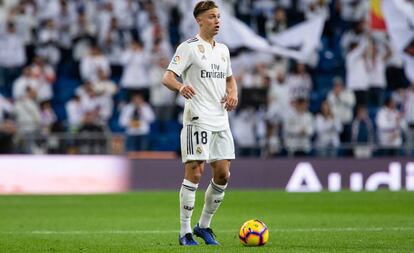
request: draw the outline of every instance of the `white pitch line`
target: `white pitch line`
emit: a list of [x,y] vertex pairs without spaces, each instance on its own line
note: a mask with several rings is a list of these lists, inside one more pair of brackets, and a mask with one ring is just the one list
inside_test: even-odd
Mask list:
[[[74,235],[97,234],[171,234],[178,233],[180,230],[105,230],[97,231],[75,230],[70,231],[48,230],[34,230],[32,231],[0,231],[0,234],[22,234],[45,235],[57,235],[61,234]],[[393,231],[414,231],[414,227],[370,227],[366,228],[354,227],[345,227],[341,228],[290,228],[270,229],[270,232],[275,233],[294,233],[298,232],[300,233],[323,232],[370,232]],[[218,230],[219,233],[237,233],[237,230]]]

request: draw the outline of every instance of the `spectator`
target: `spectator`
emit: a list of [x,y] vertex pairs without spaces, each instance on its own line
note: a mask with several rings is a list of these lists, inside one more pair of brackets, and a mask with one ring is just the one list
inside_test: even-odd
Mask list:
[[33,32],[36,28],[37,22],[37,18],[36,16],[34,3],[30,1],[19,1],[19,3],[13,7],[10,11],[8,16],[9,20],[15,23],[17,32],[23,40],[25,45],[25,50],[26,54],[27,62],[30,62],[33,57],[34,53],[34,49],[35,37]]
[[366,62],[367,58],[366,49],[367,42],[364,40],[359,43],[351,43],[350,48],[346,56],[346,82],[347,88],[351,90],[355,93],[357,105],[366,105],[368,98],[369,78]]
[[261,151],[261,156],[266,158],[273,157],[274,157],[280,154],[282,148],[281,141],[279,136],[280,132],[280,124],[269,121],[267,121],[266,124],[266,132],[265,137],[261,139],[260,144],[262,150]]
[[401,147],[403,139],[402,138],[402,130],[404,126],[404,121],[401,119],[399,111],[396,110],[395,104],[392,99],[388,98],[385,102],[383,107],[379,111],[376,117],[376,121],[379,144],[381,149],[380,150],[381,155],[395,156],[399,154],[398,148]]
[[285,147],[289,155],[297,156],[310,155],[312,150],[311,139],[314,133],[314,120],[312,115],[308,109],[308,101],[302,98],[297,98],[293,103],[293,109],[291,113],[285,118],[283,126],[283,131],[284,141]]
[[33,134],[35,135],[39,133],[41,128],[41,113],[40,108],[37,102],[37,94],[35,90],[27,86],[25,96],[16,101],[15,108],[17,125],[19,133],[23,135],[29,135]]
[[91,46],[95,40],[96,35],[97,31],[97,27],[87,18],[86,13],[82,11],[78,13],[77,20],[70,27],[70,34],[72,38],[73,42],[72,51],[72,56],[75,62],[79,63],[80,60],[88,55]]
[[150,101],[152,106],[153,106],[156,117],[160,120],[171,120],[173,117],[176,94],[165,88],[165,87],[162,83],[162,79],[165,72],[165,69],[168,65],[168,60],[165,58],[160,58],[150,67],[149,77],[151,85],[150,92]]
[[[76,141],[76,147],[81,154],[100,154],[105,152],[107,146],[106,142],[105,133],[107,129],[108,120],[112,114],[113,104],[112,98],[100,91],[95,90],[93,84],[89,82],[86,82],[75,91],[80,98],[80,106],[76,98],[67,109],[71,110],[72,115],[70,115],[73,122],[74,130],[76,130],[76,124],[79,124],[78,132],[81,134],[82,138]],[[78,121],[80,116],[82,121],[78,122]]]
[[309,74],[306,69],[306,65],[302,63],[296,63],[296,64],[292,73],[288,76],[288,81],[287,79],[289,89],[290,97],[291,100],[295,100],[299,98],[301,98],[307,100],[310,98],[310,93],[312,89],[313,86],[311,78]]
[[348,22],[356,22],[360,20],[365,19],[369,9],[369,6],[370,2],[365,0],[339,0],[338,2],[340,6],[340,11],[342,19]]
[[8,154],[14,152],[14,136],[16,132],[16,127],[15,123],[13,119],[13,115],[14,111],[13,104],[10,102],[0,94],[0,154]]
[[129,44],[132,39],[132,34],[128,31],[123,31],[119,28],[118,21],[115,17],[112,17],[110,23],[109,29],[99,38],[101,47],[104,53],[108,58],[111,65],[119,65],[122,63],[120,59],[124,46]]
[[79,129],[82,123],[84,116],[84,109],[83,111],[81,100],[79,95],[75,95],[66,103],[65,107],[68,120],[69,130],[70,132],[74,133],[78,132]]
[[355,22],[351,30],[348,31],[343,34],[341,38],[340,44],[343,52],[345,57],[351,48],[351,45],[357,45],[362,41],[363,41],[365,36],[366,36],[367,25],[366,20],[362,19],[357,22]]
[[37,89],[38,101],[42,101],[51,100],[53,97],[53,91],[52,86],[56,80],[55,72],[52,66],[46,63],[44,58],[38,56],[35,57],[31,66],[31,70],[32,76],[36,79],[38,84]]
[[234,5],[235,5],[235,11],[236,17],[242,21],[246,24],[250,26],[252,22],[252,2],[254,1],[250,0],[242,0],[240,1],[236,1]]
[[268,77],[268,72],[266,64],[259,63],[254,67],[253,71],[248,71],[243,73],[241,83],[244,89],[245,88],[264,88],[265,78]]
[[21,73],[22,68],[26,61],[26,55],[24,41],[22,37],[17,34],[15,24],[12,22],[7,22],[6,27],[6,33],[0,33],[0,88],[2,88],[6,97],[11,97],[12,85],[14,81]]
[[384,51],[380,51],[380,44],[372,39],[371,38],[367,49],[367,61],[366,65],[368,71],[370,88],[369,89],[369,106],[378,107],[382,105],[384,101],[385,91],[387,85],[386,82],[386,64],[391,55],[391,52],[388,46],[384,43]]
[[103,41],[111,26],[111,22],[112,18],[114,18],[115,14],[113,8],[113,1],[105,1],[99,5],[99,10],[96,14],[96,19],[95,21],[98,26],[97,25],[98,31],[98,35],[97,33],[98,39],[99,41]]
[[335,118],[338,118],[343,126],[343,132],[342,130],[340,141],[347,144],[350,140],[351,123],[353,118],[353,112],[355,104],[355,97],[354,93],[350,90],[345,88],[342,79],[339,77],[335,77],[333,81],[333,88],[328,94],[327,99],[333,114]]
[[60,47],[60,36],[59,29],[56,25],[55,21],[52,19],[47,19],[41,22],[41,26],[38,33],[38,44],[36,50],[36,55],[40,56],[46,60],[51,65],[55,66],[59,63],[61,58]]
[[131,97],[131,102],[122,109],[121,114],[119,119],[119,123],[122,127],[126,128],[126,151],[132,151],[149,150],[149,141],[150,125],[155,119],[153,111],[149,104],[146,103],[142,95],[137,93]]
[[62,62],[71,62],[71,48],[73,44],[71,30],[71,26],[76,22],[77,18],[77,14],[75,4],[73,1],[63,0],[59,0],[59,8],[58,14],[58,18],[56,21],[58,29],[59,35],[59,45],[61,50]]
[[355,157],[360,158],[367,158],[371,157],[372,153],[372,146],[371,146],[374,142],[374,133],[373,124],[371,120],[368,115],[366,107],[362,106],[358,106],[356,116],[352,123],[352,135],[353,153]]
[[404,105],[406,97],[406,95],[409,89],[409,86],[407,89],[399,88],[395,90],[392,91],[391,96],[392,100],[395,102],[397,110],[404,112]]
[[13,90],[12,94],[14,99],[17,100],[26,96],[27,88],[29,87],[35,90],[37,90],[39,86],[40,86],[39,81],[33,74],[32,68],[30,67],[25,67],[21,76],[16,79],[13,84]]
[[51,105],[51,101],[44,101],[40,103],[41,120],[42,128],[42,133],[47,136],[49,134],[54,130],[56,129],[57,117]]
[[151,54],[152,61],[153,61],[160,58],[165,58],[170,59],[172,56],[172,49],[169,43],[168,43],[164,40],[160,39],[156,39],[158,40],[155,40],[150,50]]
[[323,101],[321,105],[321,109],[320,113],[316,117],[315,127],[316,135],[316,147],[318,150],[318,154],[323,157],[331,157],[336,156],[337,150],[340,144],[340,140],[339,136],[342,131],[342,125],[339,118],[335,117],[330,108],[328,101]]
[[403,112],[404,120],[406,121],[407,125],[407,137],[406,142],[409,155],[411,155],[411,150],[413,150],[414,146],[414,82],[413,82],[410,87],[407,88],[404,98],[403,103]]
[[25,96],[16,101],[15,108],[17,131],[24,141],[22,144],[22,148],[23,152],[28,153],[36,153],[41,152],[38,145],[40,130],[41,132],[41,113],[40,108],[36,100],[37,98],[37,94],[35,90],[29,87],[27,87]]
[[122,55],[121,61],[124,67],[124,68],[121,80],[121,86],[123,90],[121,95],[124,100],[128,96],[133,92],[137,92],[141,93],[146,101],[148,101],[149,95],[149,90],[150,82],[147,75],[149,66],[149,56],[144,50],[141,43],[138,41],[133,41],[128,49],[125,50]]
[[315,17],[324,17],[328,19],[329,17],[329,5],[331,1],[332,0],[306,0],[305,13],[306,20],[307,19],[311,19]]
[[118,89],[117,85],[107,76],[105,72],[100,69],[98,71],[98,80],[94,83],[92,84],[93,88],[96,92],[105,96],[106,96],[112,100],[112,95],[113,97],[116,93]]
[[88,124],[102,127],[103,130],[108,122],[107,122],[112,114],[113,105],[113,101],[111,97],[102,90],[97,90],[93,84],[89,82],[85,82],[83,85],[76,90],[77,95],[79,95],[81,101],[82,109],[84,113],[84,117],[88,119]]
[[387,37],[386,45],[389,49],[391,54],[390,53],[390,57],[387,62],[386,73],[386,78],[387,88],[393,90],[401,89],[406,88],[407,84],[404,69],[403,53],[398,50],[394,44],[389,41],[391,40]]
[[66,141],[64,140],[59,140],[55,133],[61,134],[65,130],[58,120],[56,115],[51,105],[51,101],[44,101],[40,103],[41,117],[41,122],[42,128],[41,132],[42,136],[43,150],[44,153],[53,153],[55,154],[63,152],[62,147]]
[[97,45],[92,45],[90,49],[89,54],[85,56],[81,59],[80,66],[80,70],[81,78],[85,81],[87,80],[92,82],[93,83],[97,81],[98,79],[98,75],[99,71],[102,71],[106,76],[110,76],[111,72],[110,66],[107,57],[103,55],[100,49]]
[[100,113],[98,109],[92,110],[88,110],[88,107],[84,112],[81,125],[79,129],[80,138],[76,141],[78,147],[81,154],[100,154],[105,153],[106,147],[106,136],[105,138],[106,125],[103,125],[101,120]]
[[289,89],[286,80],[285,72],[281,70],[277,74],[275,79],[268,90],[267,99],[268,99],[267,108],[267,114],[268,118],[275,119],[281,121],[284,117],[291,106],[290,102]]
[[168,34],[165,30],[165,27],[162,26],[158,17],[156,16],[151,16],[151,20],[150,18],[151,23],[144,30],[142,34],[142,38],[144,43],[144,47],[146,51],[150,51],[155,43],[159,43],[163,49],[164,50],[170,52],[172,51],[168,42],[169,39]]
[[241,109],[234,117],[232,120],[232,126],[237,154],[242,157],[257,156],[259,155],[258,143],[257,139],[257,128],[258,120],[256,112],[253,107],[247,107]]
[[287,29],[288,25],[288,22],[286,13],[285,9],[279,7],[274,10],[272,17],[266,21],[266,38],[270,38]]
[[123,32],[136,33],[135,22],[134,24],[135,18],[139,9],[139,3],[138,1],[130,0],[126,0],[124,1],[114,1],[113,4],[114,13],[119,23],[120,30]]

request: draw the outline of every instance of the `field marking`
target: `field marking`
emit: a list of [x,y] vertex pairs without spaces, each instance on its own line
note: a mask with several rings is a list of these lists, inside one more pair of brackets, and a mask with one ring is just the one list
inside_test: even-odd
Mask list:
[[[103,230],[97,231],[75,230],[70,231],[48,230],[33,230],[31,231],[0,231],[0,234],[22,234],[45,235],[56,235],[63,234],[72,235],[99,234],[163,234],[178,233],[180,230]],[[297,232],[301,233],[322,232],[370,232],[393,231],[414,231],[414,227],[370,227],[366,228],[356,227],[345,227],[341,228],[290,228],[270,229],[269,231],[273,233],[293,233]],[[219,233],[237,233],[237,230],[219,230]]]

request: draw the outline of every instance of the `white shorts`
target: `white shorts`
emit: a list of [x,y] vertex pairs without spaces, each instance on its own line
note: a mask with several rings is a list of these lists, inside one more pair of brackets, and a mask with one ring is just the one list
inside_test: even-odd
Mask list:
[[194,125],[188,125],[183,127],[180,138],[181,140],[181,148],[182,162],[185,163],[189,161],[207,161],[208,163],[213,162],[219,160],[226,160],[235,159],[235,154],[234,141],[230,129],[225,130],[221,131],[209,131]]

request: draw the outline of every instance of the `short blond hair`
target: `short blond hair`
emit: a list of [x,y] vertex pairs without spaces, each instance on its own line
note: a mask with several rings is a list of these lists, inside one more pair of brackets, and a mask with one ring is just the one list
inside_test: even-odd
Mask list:
[[193,14],[196,19],[200,14],[201,14],[211,9],[218,8],[218,7],[214,1],[209,0],[207,1],[202,1],[198,2],[194,8]]

